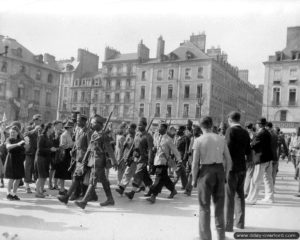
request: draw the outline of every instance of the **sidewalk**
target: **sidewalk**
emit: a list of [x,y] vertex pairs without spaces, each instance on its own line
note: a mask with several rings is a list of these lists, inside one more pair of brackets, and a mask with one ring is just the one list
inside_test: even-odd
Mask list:
[[[19,194],[21,201],[16,202],[6,201],[6,189],[0,189],[0,240],[3,233],[7,232],[11,235],[18,234],[20,240],[43,240],[54,239],[75,240],[79,239],[122,240],[154,240],[167,239],[171,240],[194,239],[198,236],[198,204],[197,195],[194,190],[192,197],[187,197],[179,190],[181,185],[177,185],[178,195],[172,200],[166,199],[169,193],[165,188],[154,205],[149,204],[144,198],[142,193],[137,194],[135,198],[131,201],[125,197],[121,197],[115,192],[116,174],[112,171],[111,176],[112,189],[116,204],[112,207],[101,208],[98,202],[89,203],[85,210],[78,209],[71,201],[67,207],[56,200],[56,191],[49,191],[50,195],[47,199],[36,199],[33,194],[26,194],[22,187]],[[299,185],[293,178],[293,168],[292,163],[280,162],[280,167],[275,188],[275,203],[271,205],[265,205],[259,204],[246,207],[246,231],[300,231],[300,198],[293,196]],[[105,197],[100,183],[98,185],[99,201],[103,201]],[[226,234],[228,239],[233,239],[233,233]],[[212,216],[212,226],[215,224]]]

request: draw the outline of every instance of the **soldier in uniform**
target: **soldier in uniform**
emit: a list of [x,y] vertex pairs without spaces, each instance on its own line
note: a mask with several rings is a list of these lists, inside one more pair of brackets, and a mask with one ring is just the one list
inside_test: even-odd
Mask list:
[[132,182],[133,188],[131,192],[125,192],[125,195],[131,200],[134,196],[143,181],[146,186],[150,188],[152,184],[152,180],[147,169],[147,165],[153,163],[153,137],[146,130],[147,122],[146,118],[142,117],[139,121],[138,126],[138,131],[134,140],[134,152],[133,150],[134,161],[137,162],[137,168],[134,175],[133,184]]
[[91,126],[94,131],[91,137],[91,142],[90,142],[88,151],[92,151],[88,159],[87,167],[91,168],[90,180],[88,188],[85,195],[81,201],[75,201],[75,204],[79,207],[83,209],[85,208],[90,197],[96,186],[98,181],[101,182],[107,198],[106,202],[100,203],[100,206],[114,205],[114,200],[111,191],[110,184],[107,178],[105,173],[105,169],[110,165],[117,169],[117,162],[115,158],[113,150],[108,137],[106,133],[102,131],[103,125],[106,121],[106,119],[96,114],[91,121]]
[[58,200],[66,204],[67,204],[69,199],[72,200],[79,198],[81,191],[84,191],[83,180],[83,172],[80,172],[80,169],[82,169],[82,161],[86,152],[87,152],[88,147],[91,137],[91,132],[86,125],[87,120],[87,116],[78,114],[77,117],[77,129],[75,133],[75,143],[73,148],[71,152],[72,158],[75,159],[75,170],[73,174],[73,181],[71,186],[68,191],[65,195],[60,195],[58,196]]

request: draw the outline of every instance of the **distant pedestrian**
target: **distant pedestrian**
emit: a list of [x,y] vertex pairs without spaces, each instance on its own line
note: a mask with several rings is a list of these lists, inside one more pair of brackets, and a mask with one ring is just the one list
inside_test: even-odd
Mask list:
[[193,146],[193,163],[192,168],[193,186],[198,188],[198,198],[200,207],[199,222],[199,234],[201,240],[212,240],[210,221],[211,217],[210,212],[211,197],[213,201],[215,209],[215,222],[217,233],[217,240],[225,240],[224,211],[224,196],[225,176],[231,168],[231,158],[225,139],[212,132],[213,122],[211,117],[204,117],[200,119],[200,125],[203,135],[196,139]]

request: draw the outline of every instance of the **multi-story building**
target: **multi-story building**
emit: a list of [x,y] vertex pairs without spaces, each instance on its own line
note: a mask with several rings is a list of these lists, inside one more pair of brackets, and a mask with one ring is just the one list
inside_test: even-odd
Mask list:
[[106,47],[105,52],[105,59],[102,65],[103,87],[103,94],[100,99],[101,104],[101,108],[100,113],[105,116],[108,116],[111,111],[113,110],[112,121],[116,122],[121,121],[130,121],[134,120],[135,112],[134,108],[135,94],[136,68],[136,64],[149,60],[149,50],[142,41],[138,44],[137,53],[130,53],[122,54],[118,51],[112,48]]
[[271,121],[275,122],[276,125],[284,129],[284,131],[294,131],[295,127],[300,126],[300,100],[299,96],[300,88],[299,82],[300,72],[300,26],[292,27],[287,28],[287,39],[286,46],[283,50],[275,52],[275,55],[269,56],[268,61],[264,62],[265,68],[264,93],[263,102],[263,114]]
[[[98,73],[99,57],[95,54],[88,51],[84,49],[78,49],[77,59],[73,58],[57,61],[61,72],[59,87],[59,94],[58,115],[57,113],[59,119],[64,119],[69,116],[71,111],[78,111],[83,110],[85,114],[89,115],[91,111],[87,111],[87,105],[91,100],[89,97],[90,95],[84,93],[91,91],[92,86],[85,85],[88,83],[91,76],[95,77]],[[82,101],[76,96],[84,96],[84,99]]]
[[5,113],[7,120],[15,120],[28,121],[34,114],[39,113],[43,115],[44,119],[48,121],[56,119],[56,111],[58,103],[58,89],[60,76],[60,72],[56,62],[55,57],[49,54],[39,55],[35,55],[30,51],[14,39],[6,37],[0,35],[0,52],[2,52],[4,48],[4,44],[3,39],[8,45],[8,54],[0,56],[0,118]]
[[172,123],[177,124],[185,124],[187,119],[197,120],[203,115],[209,115],[213,117],[215,124],[219,124],[231,110],[239,110],[243,113],[244,117],[241,121],[255,121],[261,114],[261,103],[257,102],[262,99],[262,95],[253,85],[248,82],[248,75],[246,70],[239,73],[243,76],[243,80],[240,79],[238,68],[231,66],[227,61],[227,55],[218,48],[212,48],[205,51],[206,39],[206,34],[200,34],[191,36],[189,41],[182,42],[179,47],[166,55],[164,54],[165,42],[162,37],[158,38],[156,58],[142,62],[137,65],[137,76],[135,89],[135,119],[139,116],[145,116],[149,118],[164,119],[172,119]]

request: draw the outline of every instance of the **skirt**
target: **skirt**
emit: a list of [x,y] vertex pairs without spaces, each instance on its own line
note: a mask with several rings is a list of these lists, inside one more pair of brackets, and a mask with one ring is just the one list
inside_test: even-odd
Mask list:
[[50,163],[50,159],[43,156],[38,155],[36,158],[36,166],[37,174],[38,178],[48,178],[49,176]]
[[70,153],[71,149],[66,149],[65,152],[64,157],[62,161],[56,164],[55,169],[55,176],[53,177],[60,179],[66,180],[70,180],[71,178],[71,172],[68,171],[68,170],[70,166],[71,161],[71,157]]

